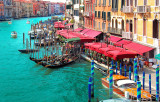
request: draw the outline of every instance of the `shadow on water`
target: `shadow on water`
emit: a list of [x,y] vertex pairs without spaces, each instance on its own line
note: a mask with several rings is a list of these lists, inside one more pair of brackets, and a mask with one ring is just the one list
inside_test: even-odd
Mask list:
[[44,74],[45,75],[49,75],[54,71],[58,70],[59,69],[55,69],[47,68],[47,69]]
[[42,70],[42,71],[47,69],[44,67],[43,67],[38,70]]

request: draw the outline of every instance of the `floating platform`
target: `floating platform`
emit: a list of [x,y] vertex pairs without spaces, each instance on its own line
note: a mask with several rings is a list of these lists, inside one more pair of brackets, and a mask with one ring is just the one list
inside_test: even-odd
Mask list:
[[135,101],[131,100],[133,101],[123,98],[119,98],[115,99],[110,99],[99,101],[100,102],[138,102],[136,101]]

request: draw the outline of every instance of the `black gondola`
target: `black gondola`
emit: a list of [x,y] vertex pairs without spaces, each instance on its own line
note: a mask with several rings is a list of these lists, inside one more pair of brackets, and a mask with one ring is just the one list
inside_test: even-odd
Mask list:
[[23,50],[18,50],[19,52],[24,53],[29,53],[38,52],[38,50],[36,49],[21,49]]
[[59,68],[65,66],[74,62],[75,62],[76,59],[78,59],[78,57],[74,57],[71,61],[59,64],[48,64],[45,62],[46,63],[42,63],[42,66],[49,68]]

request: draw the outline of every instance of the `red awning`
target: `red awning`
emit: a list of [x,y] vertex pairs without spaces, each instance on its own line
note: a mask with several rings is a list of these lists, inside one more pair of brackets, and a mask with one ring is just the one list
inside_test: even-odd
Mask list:
[[72,26],[74,24],[68,23],[68,24],[64,26]]
[[73,31],[78,32],[79,32],[83,30],[82,28],[78,28]]
[[54,28],[65,28],[65,26],[64,25],[59,23],[60,24],[54,24]]
[[137,53],[136,53],[126,50],[122,49],[124,50],[117,50],[109,51],[107,52],[108,56],[107,54],[108,57],[112,57],[114,60],[126,58],[135,58],[136,55],[137,57]]
[[87,31],[89,32],[87,32],[83,34],[91,37],[94,38],[101,34],[103,32],[92,30]]
[[153,50],[153,48],[142,45],[134,42],[127,44],[123,46],[125,48],[136,52],[141,55],[144,55],[142,54],[151,50]]
[[133,41],[125,40],[121,40],[115,43],[114,44],[114,45],[119,46],[125,45],[131,43]]
[[84,34],[90,30],[91,29],[85,29],[80,33],[83,34]]
[[110,38],[108,40],[113,43],[120,41],[122,38],[114,36],[110,36]]

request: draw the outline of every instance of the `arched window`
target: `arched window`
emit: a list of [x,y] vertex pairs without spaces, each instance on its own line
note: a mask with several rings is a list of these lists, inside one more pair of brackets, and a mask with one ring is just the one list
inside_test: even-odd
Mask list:
[[158,38],[158,20],[156,19],[154,20],[153,21],[153,38]]
[[124,30],[124,20],[122,18],[122,24],[121,22],[122,26],[122,30]]
[[114,28],[114,19],[112,19],[112,28]]
[[118,28],[118,23],[117,18],[115,22],[116,28]]

